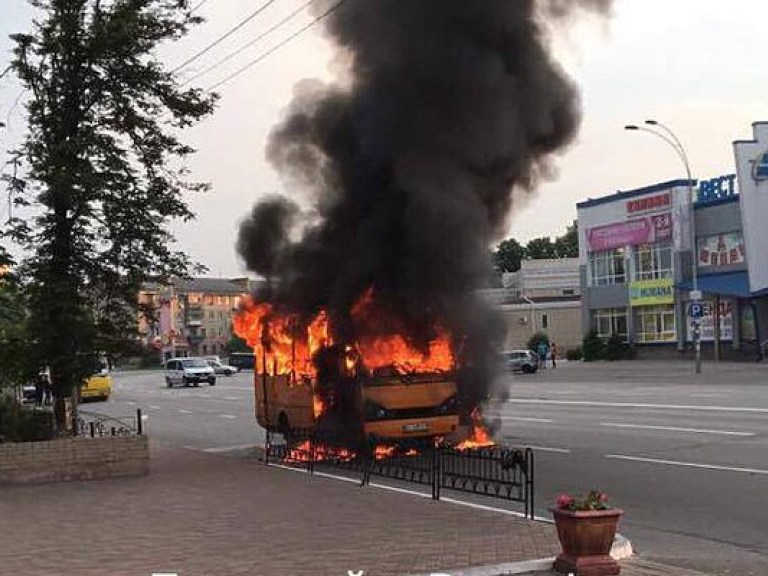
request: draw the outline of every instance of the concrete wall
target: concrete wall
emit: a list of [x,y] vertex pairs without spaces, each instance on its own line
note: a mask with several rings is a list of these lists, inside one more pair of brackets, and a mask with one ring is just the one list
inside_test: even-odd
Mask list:
[[69,438],[42,442],[33,442],[0,444],[0,484],[23,484],[147,475],[149,460],[148,437],[144,435],[131,437]]
[[[530,308],[522,306],[507,306],[501,307],[501,313],[506,321],[507,331],[506,350],[526,349],[528,340],[534,332],[544,332],[557,344],[560,356],[564,356],[567,349],[579,347],[582,343],[581,304],[577,301],[555,307],[545,307],[541,304],[536,304],[535,315],[535,327],[530,321]],[[547,328],[543,328],[543,315],[547,315]]]

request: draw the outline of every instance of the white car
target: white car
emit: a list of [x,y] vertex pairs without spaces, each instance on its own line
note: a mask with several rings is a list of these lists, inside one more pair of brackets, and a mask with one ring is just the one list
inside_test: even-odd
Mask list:
[[215,386],[216,379],[214,370],[204,358],[189,357],[187,358],[175,358],[168,360],[166,364],[165,377],[167,387],[171,388],[177,384],[182,384],[186,387],[192,385],[197,386],[201,383],[207,383],[211,386]]
[[226,376],[230,376],[239,371],[236,367],[224,364],[219,361],[207,359],[208,363],[214,370],[215,374],[222,374]]

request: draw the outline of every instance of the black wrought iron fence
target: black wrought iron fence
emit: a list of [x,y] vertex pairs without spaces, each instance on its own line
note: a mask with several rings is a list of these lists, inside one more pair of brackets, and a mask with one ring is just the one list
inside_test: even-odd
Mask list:
[[287,441],[268,433],[265,454],[265,463],[278,462],[285,465],[304,467],[311,474],[323,469],[341,469],[359,476],[361,486],[369,484],[372,476],[382,477],[400,482],[413,483],[430,487],[433,499],[439,500],[443,490],[467,493],[523,503],[526,517],[534,517],[534,455],[532,450],[498,446],[460,450],[452,446],[427,444],[404,446],[400,439],[371,438],[369,443],[356,445],[346,440],[312,430],[294,431]]
[[79,437],[100,437],[109,436],[124,437],[139,436],[144,434],[142,414],[142,410],[138,408],[135,415],[127,417],[117,417],[100,414],[88,411],[79,410],[75,430],[75,435]]

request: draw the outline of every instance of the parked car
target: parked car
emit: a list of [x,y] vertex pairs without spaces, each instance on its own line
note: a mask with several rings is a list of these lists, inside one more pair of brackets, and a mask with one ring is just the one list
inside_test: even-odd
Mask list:
[[505,353],[507,370],[518,371],[525,373],[535,373],[539,367],[539,358],[536,353],[530,350],[515,350]]
[[192,357],[184,358],[172,358],[166,362],[165,379],[167,387],[171,388],[177,384],[182,384],[186,387],[192,385],[197,386],[201,383],[207,382],[211,386],[215,386],[216,380],[214,369],[210,365],[204,358]]
[[214,370],[215,374],[222,374],[226,376],[230,376],[239,371],[237,367],[224,364],[219,361],[213,360],[206,358],[209,364]]

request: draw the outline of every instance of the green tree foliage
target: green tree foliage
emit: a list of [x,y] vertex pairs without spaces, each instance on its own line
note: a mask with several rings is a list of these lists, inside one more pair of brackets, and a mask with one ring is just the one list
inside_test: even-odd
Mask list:
[[[28,330],[29,313],[26,299],[21,282],[8,270],[0,271],[0,387],[21,385],[35,373],[36,367],[30,354],[30,342]],[[11,263],[9,258],[5,263]]]
[[599,360],[603,358],[604,350],[604,344],[594,329],[588,332],[584,337],[582,346],[583,358],[586,362]]
[[194,151],[179,140],[179,132],[212,112],[215,99],[196,88],[182,89],[173,74],[155,57],[159,44],[180,38],[200,19],[191,15],[184,0],[32,0],[38,14],[31,34],[15,34],[13,69],[30,96],[27,105],[28,137],[16,154],[24,163],[26,186],[20,201],[34,206],[32,219],[12,221],[13,236],[31,255],[26,262],[31,277],[30,320],[39,356],[51,369],[58,425],[65,421],[64,402],[90,373],[94,351],[112,351],[135,334],[138,288],[149,278],[161,280],[188,273],[191,263],[185,255],[173,249],[169,220],[193,218],[182,193],[205,190],[206,185],[188,182],[182,160]]
[[252,353],[253,349],[248,346],[245,340],[235,335],[233,335],[228,342],[226,346],[226,353]]
[[538,353],[539,346],[541,342],[544,342],[549,349],[550,343],[549,337],[546,333],[542,332],[536,332],[531,336],[527,342],[528,349]]
[[612,334],[605,344],[604,353],[604,357],[606,360],[613,361],[628,359],[631,357],[631,350],[629,346],[619,334]]
[[548,237],[544,237],[533,239],[524,246],[512,238],[501,241],[493,255],[494,267],[497,273],[514,272],[520,270],[522,260],[530,259],[573,258],[578,257],[578,232],[577,221],[574,221],[567,229],[566,233],[553,241]]
[[495,269],[500,272],[515,272],[519,270],[521,265],[521,261],[526,257],[526,249],[517,241],[511,238],[501,242],[493,254],[493,260]]

